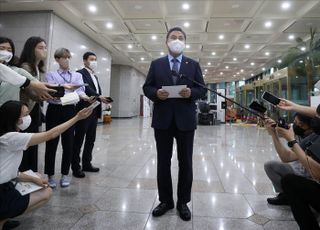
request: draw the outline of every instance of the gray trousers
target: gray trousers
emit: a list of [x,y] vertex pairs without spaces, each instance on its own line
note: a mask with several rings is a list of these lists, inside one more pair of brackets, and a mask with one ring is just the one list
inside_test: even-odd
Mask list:
[[280,193],[284,192],[283,191],[281,184],[281,179],[285,176],[289,174],[295,174],[295,173],[292,167],[287,163],[285,163],[277,161],[269,161],[264,164],[264,169],[267,175],[272,182],[276,192]]

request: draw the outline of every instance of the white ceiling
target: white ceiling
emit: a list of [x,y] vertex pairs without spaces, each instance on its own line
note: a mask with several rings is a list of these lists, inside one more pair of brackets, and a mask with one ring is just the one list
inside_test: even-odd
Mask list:
[[[287,39],[290,34],[307,40],[310,26],[318,26],[320,22],[320,0],[187,0],[183,1],[177,0],[71,0],[67,1],[43,0],[0,0],[0,11],[52,10],[58,15],[66,20],[106,48],[112,53],[113,63],[130,65],[138,69],[143,73],[147,73],[150,61],[163,55],[161,52],[166,53],[165,37],[169,27],[180,26],[187,32],[187,43],[188,47],[185,51],[186,55],[199,61],[207,82],[231,81],[246,78],[250,78],[252,74],[258,74],[263,67],[269,67],[284,53],[291,47],[296,45],[295,41]],[[286,2],[290,4],[289,9],[283,9],[282,4]],[[90,5],[96,6],[96,12],[92,12],[88,9]],[[189,4],[189,10],[182,9],[185,3]],[[272,25],[268,28],[264,25],[268,20]],[[113,24],[111,29],[106,27],[107,22]],[[151,36],[157,36],[154,41]],[[185,27],[186,21],[190,26]],[[133,48],[128,48],[129,44]],[[247,43],[250,47],[246,48]]]

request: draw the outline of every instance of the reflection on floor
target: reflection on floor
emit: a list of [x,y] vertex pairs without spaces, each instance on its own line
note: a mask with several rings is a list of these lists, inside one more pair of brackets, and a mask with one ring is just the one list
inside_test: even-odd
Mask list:
[[[151,213],[152,208],[158,204],[157,196],[156,171],[156,152],[153,131],[150,127],[150,119],[136,118],[132,119],[115,120],[109,125],[102,125],[98,127],[96,143],[94,153],[94,165],[100,167],[100,173],[86,173],[86,177],[82,179],[73,178],[71,186],[67,188],[57,187],[51,200],[48,205],[36,211],[18,218],[22,222],[20,229],[99,229],[103,230],[116,229],[124,230],[135,229],[173,229],[197,229],[202,230],[206,229],[229,230],[288,229],[293,230],[298,228],[288,207],[276,207],[267,205],[266,198],[274,194],[272,185],[264,172],[263,165],[265,161],[277,159],[271,140],[266,131],[255,127],[239,127],[227,125],[213,126],[199,126],[196,134],[194,150],[194,178],[192,200],[189,204],[193,215],[191,222],[184,222],[177,216],[176,209],[159,218],[152,218]],[[172,160],[172,176],[176,187],[178,171],[176,153]],[[59,176],[61,152],[60,148],[56,165],[57,178]],[[42,154],[44,148],[42,144],[39,150]],[[42,163],[43,153],[40,157]]]

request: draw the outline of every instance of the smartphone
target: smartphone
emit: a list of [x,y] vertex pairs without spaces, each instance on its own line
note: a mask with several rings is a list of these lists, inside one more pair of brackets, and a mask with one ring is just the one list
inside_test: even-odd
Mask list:
[[106,97],[108,102],[110,103],[114,101],[113,100],[111,97]]
[[249,108],[256,111],[260,113],[265,113],[267,109],[256,101],[253,101],[249,106]]
[[53,97],[59,98],[64,96],[65,94],[65,90],[63,86],[47,86],[48,88],[56,90],[56,92],[49,92],[49,94]]
[[281,100],[277,97],[265,91],[262,95],[262,99],[263,99],[268,102],[274,105],[278,105],[279,104]]
[[89,106],[86,108],[92,109],[96,108],[99,104],[100,106],[100,102],[98,101],[96,101]]

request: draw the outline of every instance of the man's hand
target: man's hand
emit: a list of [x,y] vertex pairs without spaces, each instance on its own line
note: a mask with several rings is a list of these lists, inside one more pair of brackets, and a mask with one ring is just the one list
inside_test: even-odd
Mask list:
[[106,104],[109,104],[110,103],[107,98],[108,97],[100,96],[99,95],[99,99],[102,100],[100,101]]
[[157,92],[157,97],[161,100],[166,100],[168,98],[169,94],[168,92],[163,89],[158,89]]
[[88,102],[92,104],[93,103],[96,101],[96,97],[94,96],[89,97],[87,95],[79,97],[83,100]]
[[295,111],[298,106],[298,105],[290,101],[285,99],[281,99],[280,103],[276,106],[279,108],[287,111]]
[[277,133],[279,137],[282,137],[288,141],[291,141],[295,139],[295,136],[292,126],[290,126],[290,129],[288,129],[277,127],[275,128]]
[[50,86],[50,84],[48,84],[38,81],[31,81],[29,86],[28,87],[28,88],[32,89],[41,100],[45,100],[52,99],[54,98],[48,93],[52,92],[56,92],[56,90],[48,88],[47,86]]
[[191,89],[189,88],[186,88],[182,89],[179,93],[179,95],[183,97],[184,98],[189,98],[191,95]]
[[266,118],[268,119],[264,120],[264,125],[265,125],[267,132],[268,130],[269,135],[275,135],[277,134],[275,129],[276,125],[276,122],[270,118]]

